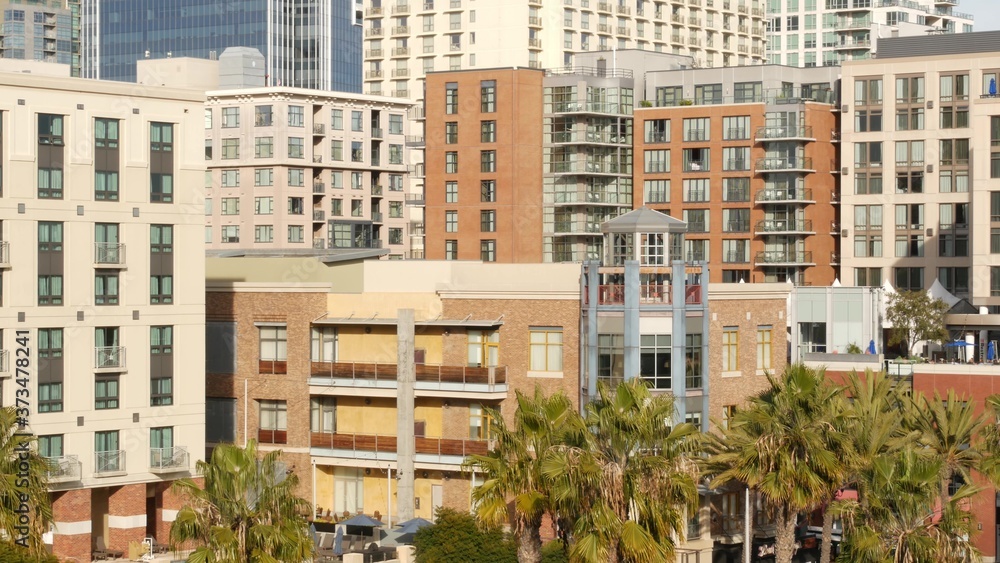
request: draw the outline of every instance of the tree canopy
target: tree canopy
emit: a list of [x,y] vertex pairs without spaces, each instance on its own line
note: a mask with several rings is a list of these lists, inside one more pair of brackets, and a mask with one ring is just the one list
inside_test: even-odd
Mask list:
[[890,295],[885,319],[892,324],[889,345],[902,344],[905,348],[907,357],[913,353],[914,346],[921,340],[944,341],[949,337],[943,317],[950,307],[941,300],[930,297],[926,291],[904,291]]

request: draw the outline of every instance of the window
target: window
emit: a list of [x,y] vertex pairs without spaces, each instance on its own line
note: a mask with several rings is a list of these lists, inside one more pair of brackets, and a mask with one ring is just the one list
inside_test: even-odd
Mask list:
[[63,304],[63,275],[48,275],[40,274],[38,277],[38,306],[54,306]]
[[95,305],[117,305],[119,302],[119,283],[118,272],[115,270],[97,270],[95,274]]
[[301,106],[288,106],[288,125],[292,127],[304,127],[304,108]]
[[165,123],[150,123],[150,129],[151,151],[158,152],[172,152],[173,142],[173,125]]
[[60,115],[42,114],[38,114],[38,143],[41,145],[47,145],[60,146],[64,145],[63,132],[63,121],[64,117]]
[[484,262],[496,262],[496,240],[482,240],[480,246],[480,259]]
[[95,410],[114,409],[119,408],[119,375],[115,375],[101,376],[97,376],[95,380]]
[[490,331],[486,332],[475,330],[471,330],[467,332],[468,341],[467,339],[468,365],[471,367],[494,367],[497,365],[499,352],[499,331]]
[[482,405],[474,403],[469,406],[470,420],[469,425],[470,429],[469,436],[469,440],[486,440],[492,437],[490,416],[484,409]]
[[264,168],[262,169],[255,169],[255,187],[266,187],[273,186],[273,168]]
[[670,199],[670,180],[644,180],[644,203],[669,203]]
[[723,150],[723,171],[746,171],[750,169],[750,147],[725,147]]
[[150,304],[168,304],[172,303],[172,275],[150,275]]
[[875,287],[879,287],[883,285],[882,276],[882,272],[881,268],[873,267],[875,268],[855,268],[855,285],[861,287],[866,286]]
[[481,121],[481,143],[492,143],[496,142],[496,121]]
[[239,127],[239,123],[240,109],[237,107],[229,107],[225,108],[222,108],[222,128],[234,128]]
[[491,173],[496,172],[496,150],[483,150],[481,153],[481,173]]
[[968,294],[969,290],[969,268],[963,267],[944,267],[938,269],[938,279],[948,291],[954,294]]
[[389,134],[403,134],[403,116],[400,114],[389,114]]
[[683,198],[684,202],[708,202],[710,197],[710,190],[709,179],[705,178],[703,179],[687,179],[683,180]]
[[119,121],[115,119],[95,118],[95,147],[100,148],[118,148],[119,142]]
[[95,172],[95,200],[102,201],[119,201],[119,172],[115,171],[101,171],[99,170]]
[[304,170],[299,168],[289,168],[288,171],[288,185],[291,187],[300,187],[304,186]]
[[458,232],[458,211],[445,211],[445,220],[446,232]]
[[287,212],[292,215],[304,215],[304,198],[300,197],[289,197],[287,200]]
[[683,149],[683,172],[696,172],[709,171],[710,167],[710,149],[706,148],[700,148],[696,149]]
[[445,85],[445,114],[457,114],[458,96],[458,83],[450,82]]
[[670,120],[666,119],[652,119],[644,122],[644,142],[648,144],[653,143],[666,143],[670,142]]
[[212,109],[204,109],[204,117],[205,129],[212,129],[213,125],[213,113]]
[[151,397],[150,402],[151,406],[164,406],[172,404],[172,326],[151,326],[150,331],[150,352],[151,364],[150,368],[151,380]]
[[670,172],[670,151],[666,149],[659,149],[655,150],[644,150],[644,159],[645,163],[644,170],[647,173],[666,173]]
[[484,210],[480,212],[481,218],[481,232],[496,232],[496,214],[495,210]]
[[741,264],[749,263],[749,240],[743,239],[724,239],[722,248],[723,252],[723,262]]
[[103,473],[123,471],[125,468],[124,451],[120,450],[119,441],[119,431],[99,431],[95,433],[95,473]]
[[[639,376],[644,380],[650,383],[656,389],[669,389],[671,385],[670,361],[671,357],[671,335],[640,335],[640,357]],[[619,371],[624,367],[617,362],[623,362],[623,354],[624,344],[622,335],[599,335],[598,341],[599,347],[598,377],[613,384],[619,381],[618,377],[625,375]]]
[[481,113],[491,113],[496,111],[496,81],[491,80],[481,82]]
[[445,260],[457,260],[458,240],[445,240]]
[[300,243],[304,241],[304,227],[300,225],[291,225],[287,227],[287,239],[289,243]]
[[924,269],[921,267],[896,267],[894,270],[894,283],[896,291],[920,291],[924,289]]
[[339,199],[331,199],[331,216],[343,216],[343,200],[338,198]]
[[343,140],[331,140],[331,159],[334,161],[343,161]]
[[738,82],[734,84],[734,103],[759,103],[763,101],[762,86],[762,82]]
[[273,158],[273,137],[255,137],[255,158]]
[[772,369],[772,327],[768,325],[757,326],[757,336],[756,340],[757,352],[757,360],[756,369],[759,371]]
[[336,397],[322,396],[320,397],[311,397],[310,402],[310,431],[316,433],[336,433]]
[[863,142],[861,143],[855,143],[855,168],[867,168],[869,167],[878,168],[882,167],[882,142]]
[[364,157],[363,142],[359,141],[351,141],[351,162],[364,162]]
[[732,116],[723,118],[723,140],[750,140],[750,116]]
[[63,199],[63,170],[60,168],[38,168],[38,197],[44,199]]
[[364,213],[363,200],[351,200],[351,217],[363,217]]
[[446,122],[445,125],[445,144],[457,144],[458,140],[458,122]]
[[992,266],[994,267],[990,267],[990,297],[1000,297],[1000,267]]
[[42,413],[51,412],[63,412],[62,393],[63,330],[59,328],[39,328],[37,332],[38,340],[38,356],[39,360],[38,373],[39,377],[38,392],[38,412]]
[[969,166],[969,139],[945,139],[940,141],[940,164],[942,167],[947,166]]
[[749,227],[750,219],[750,210],[745,208],[741,209],[723,208],[723,232],[746,233],[750,231]]
[[173,174],[151,173],[150,176],[151,180],[150,203],[171,203],[173,200]]
[[363,132],[363,111],[351,111],[351,127],[352,131],[357,132]]
[[855,112],[855,131],[860,132],[875,132],[882,131],[882,113],[881,109],[863,109]]
[[255,228],[255,242],[260,243],[268,243],[273,242],[273,225],[257,225]]
[[221,170],[221,183],[222,187],[239,187],[239,169],[234,169],[232,170]]
[[38,436],[38,454],[43,457],[48,458],[58,458],[63,456],[63,435],[50,435],[46,436]]
[[728,372],[739,371],[738,331],[738,327],[724,327],[722,337],[722,372]]
[[289,137],[288,140],[288,158],[304,158],[304,151],[303,138]]
[[883,97],[883,83],[882,79],[857,79],[855,82],[855,105],[882,105]]
[[255,126],[271,126],[273,114],[271,105],[266,105],[262,106],[255,106]]
[[227,225],[222,227],[222,242],[227,243],[239,243],[239,225]]
[[445,152],[445,173],[452,174],[457,173],[458,159],[458,152]]
[[881,194],[883,189],[882,184],[882,175],[879,173],[860,173],[855,175],[855,193],[860,195],[871,194]]
[[710,118],[688,118],[683,120],[683,141],[701,142],[709,140],[710,122]]
[[694,103],[697,105],[721,104],[723,100],[723,95],[722,84],[711,84],[707,85],[695,85],[695,99]]
[[221,198],[221,215],[239,215],[239,205],[240,199],[235,197],[229,198]]
[[389,218],[403,218],[403,202],[395,201],[391,201],[389,204]]
[[389,164],[393,164],[398,165],[403,164],[403,145],[397,144],[388,144],[388,156]]
[[561,372],[563,360],[563,327],[529,327],[530,353],[530,371],[536,371]]
[[287,406],[286,401],[268,400],[259,400],[259,441],[262,443],[286,443],[287,437]]
[[749,201],[749,189],[750,179],[745,177],[740,178],[723,178],[723,201],[734,202],[745,202]]
[[343,110],[339,109],[333,109],[331,115],[331,129],[336,130],[343,130]]
[[172,253],[172,225],[150,225],[150,250],[152,254],[163,253]]
[[917,130],[924,130],[924,108],[920,107],[905,107],[896,110],[896,131]]

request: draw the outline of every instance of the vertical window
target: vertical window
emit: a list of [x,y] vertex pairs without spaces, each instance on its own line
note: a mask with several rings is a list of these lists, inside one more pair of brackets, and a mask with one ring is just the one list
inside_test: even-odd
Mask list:
[[702,334],[687,334],[685,342],[686,385],[688,389],[698,389],[702,387]]
[[757,370],[770,370],[772,366],[772,327],[767,325],[763,325],[757,327],[757,337],[756,341],[757,347]]
[[481,153],[481,173],[491,173],[496,172],[496,150],[483,150]]
[[95,305],[117,305],[119,302],[119,279],[117,270],[97,270],[95,274]]
[[292,127],[304,127],[304,108],[301,106],[288,106],[288,125]]
[[97,376],[95,380],[95,410],[115,409],[119,408],[119,375]]
[[495,180],[483,180],[481,183],[481,202],[496,202],[496,184]]
[[450,233],[454,232],[458,232],[458,211],[445,211],[445,224],[446,228],[445,231]]
[[445,113],[450,115],[453,114],[457,114],[458,104],[458,83],[450,82],[445,85]]
[[445,240],[445,260],[457,260],[458,240]]
[[286,443],[287,439],[287,403],[284,401],[270,400],[259,400],[259,434],[258,438],[261,443]]
[[47,114],[38,114],[38,144],[60,146],[64,145],[63,130],[63,122],[64,116]]
[[63,456],[64,435],[50,435],[46,436],[38,436],[38,452],[40,456],[47,458],[59,458]]
[[272,105],[265,105],[263,106],[255,106],[255,126],[271,126],[273,118]]
[[458,152],[445,152],[445,173],[452,174],[457,173],[458,159]]
[[295,137],[288,137],[288,158],[297,158],[299,159],[304,158],[304,149],[303,138]]
[[102,201],[119,201],[119,173],[116,171],[95,171],[95,200]]
[[173,363],[172,326],[151,326],[150,331],[150,369],[151,385],[150,406],[165,406],[172,405],[172,369]]
[[496,81],[491,80],[481,82],[481,113],[492,113],[496,111]]
[[445,125],[445,144],[457,144],[458,140],[458,122],[446,122]]
[[235,128],[239,126],[239,122],[240,108],[236,107],[229,107],[225,108],[222,108],[222,128]]
[[269,374],[279,374],[286,373],[287,349],[287,326],[259,326],[259,345],[260,373]]
[[530,349],[530,370],[537,371],[561,372],[563,368],[563,327],[531,327],[529,331]]
[[255,137],[255,158],[273,158],[273,137]]
[[150,123],[150,129],[151,151],[172,152],[173,144],[173,125],[166,123]]
[[492,143],[496,142],[496,121],[481,121],[481,143]]
[[173,302],[172,295],[172,275],[150,275],[150,304],[169,304]]
[[336,130],[343,130],[343,109],[333,109],[331,117],[331,129]]
[[496,240],[481,240],[481,254],[480,259],[484,262],[496,262]]
[[42,199],[63,199],[63,172],[62,168],[40,168],[38,170],[38,197]]
[[496,232],[496,214],[495,210],[484,210],[480,212],[481,216],[481,232]]
[[736,415],[737,409],[736,405],[723,405],[722,422],[722,429],[729,429],[731,422]]
[[739,371],[738,334],[738,327],[724,327],[722,337],[722,372],[728,372]]
[[125,468],[124,451],[119,448],[119,431],[99,431],[95,433],[95,443],[94,447],[95,455],[95,473],[106,473],[123,471]]
[[63,359],[63,330],[59,328],[40,328],[37,332],[38,339],[37,348],[39,363],[38,374],[39,378],[38,389],[38,413],[63,412],[63,375],[62,371]]
[[474,440],[485,440],[491,438],[490,417],[480,404],[470,404],[469,410],[470,414],[470,426],[469,439]]
[[321,396],[323,397],[311,397],[310,402],[310,431],[316,433],[336,433],[336,397]]
[[303,226],[299,225],[298,226],[290,225],[287,229],[287,239],[289,243],[300,243],[304,241],[304,230]]

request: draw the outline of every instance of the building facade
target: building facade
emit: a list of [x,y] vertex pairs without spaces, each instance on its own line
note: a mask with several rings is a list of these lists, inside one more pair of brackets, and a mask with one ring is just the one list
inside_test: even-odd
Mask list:
[[842,230],[842,281],[855,286],[881,286],[886,280],[897,290],[928,290],[936,279],[953,295],[995,314],[1000,306],[1000,154],[993,139],[1000,139],[1000,101],[995,92],[1000,58],[993,51],[1000,34],[987,32],[957,35],[884,40],[879,59],[844,64],[843,136],[842,213],[845,224]]
[[[514,265],[436,262],[347,261],[329,266],[312,257],[256,258],[210,258],[208,264],[208,343],[219,354],[209,359],[207,370],[208,445],[258,438],[262,450],[281,449],[285,465],[300,476],[300,495],[312,502],[318,521],[361,512],[383,517],[383,522],[399,522],[399,471],[413,471],[414,515],[432,519],[438,506],[469,510],[471,489],[481,478],[460,469],[467,455],[487,452],[490,446],[490,408],[510,421],[516,408],[514,392],[565,392],[575,404],[579,381],[576,343],[579,329],[578,267],[571,265]],[[411,309],[415,318],[413,339],[415,382],[410,396],[400,382],[399,348],[401,309]],[[399,456],[405,438],[413,438],[412,470]],[[412,436],[400,436],[401,426]]]
[[646,73],[646,97],[655,106],[635,110],[634,205],[646,205],[687,222],[684,260],[709,262],[711,282],[791,282],[797,284],[830,285],[836,278],[837,260],[838,148],[837,75],[830,69],[798,69],[771,65],[731,69],[699,69]]
[[227,3],[208,3],[197,0],[78,0],[82,5],[83,76],[108,80],[136,81],[136,60],[147,58],[190,57],[206,59],[215,58],[228,47],[252,47],[260,51],[266,58],[266,86],[284,86],[361,93],[361,24],[360,7],[350,0],[323,1],[319,0],[239,0]]
[[0,47],[0,58],[39,61],[70,65],[72,76],[81,77],[81,23],[80,0],[41,0],[29,3],[5,0],[0,3],[0,24],[3,28],[3,43]]
[[205,109],[205,158],[211,178],[204,209],[207,220],[205,240],[209,250],[317,251],[378,250],[392,258],[411,257],[411,236],[421,228],[410,221],[406,198],[408,110],[412,105],[398,99],[278,87],[209,91]]
[[421,99],[424,75],[433,71],[489,69],[494,67],[551,68],[579,65],[574,54],[617,49],[634,49],[691,56],[698,66],[714,67],[754,64],[764,61],[764,2],[760,0],[714,0],[706,2],[595,2],[588,0],[567,0],[559,4],[545,5],[539,0],[470,2],[459,0],[428,0],[416,3],[373,0],[365,2],[364,47],[365,92]]
[[766,38],[768,63],[807,67],[820,66],[836,66],[846,61],[871,59],[876,53],[880,39],[902,36],[924,36],[930,33],[954,34],[971,32],[973,27],[973,15],[953,10],[958,0],[767,0]]
[[146,88],[60,77],[7,73],[0,103],[2,126],[2,301],[2,357],[5,376],[18,375],[1,379],[3,406],[10,406],[27,391],[29,430],[38,437],[38,452],[51,460],[50,480],[54,524],[51,537],[55,555],[87,561],[100,538],[110,549],[127,550],[130,543],[152,535],[165,544],[180,502],[168,490],[175,478],[190,477],[204,450],[204,365],[203,220],[199,215],[203,169],[201,123],[204,93],[166,88]]

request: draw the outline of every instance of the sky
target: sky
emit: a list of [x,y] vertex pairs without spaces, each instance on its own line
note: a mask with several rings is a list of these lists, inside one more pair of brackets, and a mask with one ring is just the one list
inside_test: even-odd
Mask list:
[[995,0],[960,0],[956,7],[952,10],[967,13],[974,15],[974,31],[983,31],[1000,30],[1000,4]]

